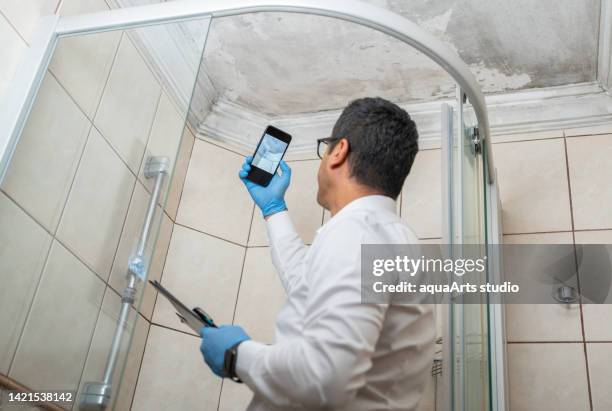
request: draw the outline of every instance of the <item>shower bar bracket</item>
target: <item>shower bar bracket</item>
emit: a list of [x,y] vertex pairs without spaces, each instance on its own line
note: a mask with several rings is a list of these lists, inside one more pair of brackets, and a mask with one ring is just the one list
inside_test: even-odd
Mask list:
[[80,399],[79,409],[83,411],[104,411],[111,402],[112,388],[112,379],[115,369],[125,329],[127,326],[130,308],[135,300],[136,291],[136,284],[138,280],[144,281],[148,273],[148,266],[145,254],[147,245],[165,177],[169,174],[170,162],[169,157],[158,157],[152,156],[147,159],[144,170],[144,174],[147,179],[155,178],[155,185],[148,205],[145,219],[135,253],[128,261],[127,274],[127,285],[123,292],[121,300],[122,304],[113,339],[109,352],[102,381],[85,383]]

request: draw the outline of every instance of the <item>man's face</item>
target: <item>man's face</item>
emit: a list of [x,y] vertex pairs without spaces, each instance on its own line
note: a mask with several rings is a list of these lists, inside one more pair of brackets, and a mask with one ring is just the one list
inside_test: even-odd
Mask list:
[[327,209],[329,209],[328,206],[327,196],[329,192],[330,180],[329,173],[327,167],[328,155],[327,150],[320,163],[317,175],[318,186],[317,199],[318,204]]

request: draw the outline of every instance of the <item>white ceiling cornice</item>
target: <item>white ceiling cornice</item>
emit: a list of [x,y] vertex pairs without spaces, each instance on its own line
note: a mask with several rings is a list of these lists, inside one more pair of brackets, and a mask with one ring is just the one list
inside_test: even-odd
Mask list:
[[[607,123],[612,121],[612,99],[598,83],[585,83],[573,85],[522,91],[508,94],[492,95],[486,98],[493,137],[497,135],[527,134]],[[288,116],[267,117],[221,98],[213,106],[211,111],[199,126],[197,132],[199,138],[216,141],[240,153],[248,153],[254,149],[263,131],[268,124],[272,124],[292,134],[294,138],[288,155],[290,159],[311,158],[317,138],[328,136],[341,111],[337,110]],[[433,148],[439,146],[440,125],[440,107],[442,103],[454,104],[453,100],[440,101],[402,105],[410,114],[417,124],[421,148]]]

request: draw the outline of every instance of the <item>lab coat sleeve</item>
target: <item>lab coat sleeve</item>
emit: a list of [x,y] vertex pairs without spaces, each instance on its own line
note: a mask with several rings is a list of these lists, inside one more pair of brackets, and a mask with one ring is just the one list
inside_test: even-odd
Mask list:
[[297,233],[289,216],[288,212],[284,211],[273,215],[269,217],[266,224],[271,253],[273,263],[279,274],[280,279],[287,293],[289,293],[291,289],[300,279],[305,256],[308,248],[303,242]]
[[300,338],[272,345],[266,345],[248,340],[241,344],[238,351],[237,374],[259,397],[278,407],[301,407],[309,409],[323,407],[339,408],[349,403],[354,397],[358,389],[365,385],[365,376],[372,364],[371,360],[383,323],[387,305],[361,304],[360,253],[362,238],[359,233],[363,231],[358,222],[347,221],[326,233],[322,246],[313,258],[312,270],[308,274],[309,295],[306,310],[303,334]]

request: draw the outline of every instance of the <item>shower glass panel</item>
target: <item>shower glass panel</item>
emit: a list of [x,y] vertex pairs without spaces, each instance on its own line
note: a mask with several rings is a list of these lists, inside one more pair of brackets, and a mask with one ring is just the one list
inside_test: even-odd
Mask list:
[[[461,245],[453,248],[465,258],[477,259],[486,257],[486,223],[485,166],[480,143],[477,139],[477,120],[467,101],[459,94],[457,120],[453,150],[452,172],[454,176],[453,197],[454,204],[452,217],[454,228],[453,244]],[[465,296],[452,305],[453,335],[460,338],[453,338],[453,352],[452,356],[455,367],[453,375],[454,386],[453,395],[453,409],[477,411],[490,409],[490,371],[489,367],[488,308],[486,299],[473,296]],[[477,285],[487,283],[487,272],[475,271],[464,276],[462,281]]]
[[[204,87],[196,81],[211,18],[192,20],[62,37],[58,40],[0,187],[0,270],[2,282],[0,289],[0,377],[35,390],[70,391],[73,395],[73,409],[91,409],[78,403],[88,383],[107,383],[108,409],[129,409],[132,398],[156,295],[147,280],[160,278],[176,205],[166,204],[169,192],[174,193],[172,174],[187,122],[200,107],[190,104],[195,89]],[[176,46],[177,37],[184,41],[182,49]],[[165,238],[156,246],[158,236]]]

